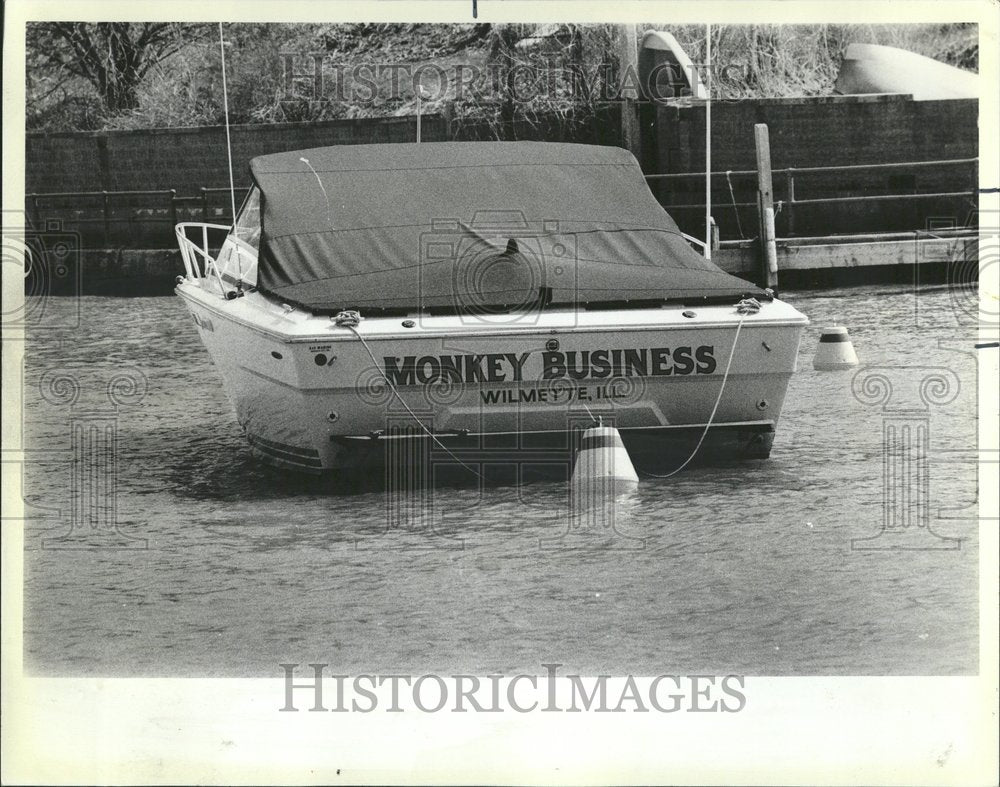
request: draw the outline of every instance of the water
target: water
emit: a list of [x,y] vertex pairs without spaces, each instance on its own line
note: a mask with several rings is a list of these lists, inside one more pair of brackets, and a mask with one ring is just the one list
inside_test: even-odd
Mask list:
[[[25,440],[29,448],[56,451],[25,468],[25,665],[33,674],[109,676],[280,676],[279,662],[324,662],[342,674],[540,672],[547,661],[584,674],[738,673],[750,675],[975,674],[978,670],[975,339],[965,295],[941,288],[914,294],[903,287],[785,295],[814,321],[805,335],[770,461],[690,469],[669,480],[643,480],[636,494],[616,505],[613,528],[568,520],[566,487],[548,482],[512,488],[438,490],[433,506],[402,530],[387,532],[384,493],[350,493],[268,469],[249,457],[220,381],[179,298],[59,298],[44,304],[50,329],[34,331],[25,368]],[[906,418],[926,419],[930,434],[929,517],[937,535],[961,539],[957,549],[852,550],[852,540],[877,535],[883,520],[883,424],[890,414],[851,395],[852,372],[818,373],[810,366],[820,327],[836,318],[849,327],[863,364],[883,365],[894,390],[888,409],[918,408]],[[100,521],[118,521],[118,535],[72,532],[69,513],[74,499],[69,457],[72,422],[103,417],[117,429],[117,493]],[[949,402],[924,406],[916,389],[933,368],[956,374],[950,385]],[[116,383],[117,410],[107,396],[108,381],[129,368],[145,381],[145,394]],[[946,546],[933,534],[901,546]]]

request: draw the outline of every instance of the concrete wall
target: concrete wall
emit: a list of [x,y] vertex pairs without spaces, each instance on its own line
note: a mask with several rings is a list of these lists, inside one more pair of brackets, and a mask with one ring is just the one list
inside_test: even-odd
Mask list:
[[[26,135],[26,194],[50,194],[73,192],[128,191],[175,191],[178,197],[197,197],[201,188],[229,189],[225,127],[206,127]],[[106,205],[103,195],[47,196],[28,204],[29,215],[39,228],[56,219],[64,230],[80,233],[81,247],[170,248],[175,244],[172,227],[175,220],[230,222],[229,191],[207,195],[206,202],[196,199],[173,202],[169,194],[115,195]],[[249,187],[249,159],[262,154],[342,144],[413,142],[416,137],[416,118],[410,116],[319,122],[232,126],[234,182],[239,193]],[[568,141],[615,145],[620,139],[617,107],[611,106],[583,124],[568,124],[554,117],[531,123],[520,121],[497,128],[487,123],[451,122],[441,115],[424,115],[420,123],[423,141],[510,139]]]
[[[976,100],[914,101],[903,95],[864,95],[712,102],[713,170],[754,169],[753,124],[766,123],[769,127],[774,168],[864,164],[973,157],[978,155],[978,109]],[[705,112],[703,106],[668,106],[657,109],[660,137],[659,163],[661,172],[688,172],[704,169]]]
[[[117,191],[175,189],[179,195],[193,195],[201,188],[229,187],[225,127],[215,127],[45,134],[29,133],[26,140],[26,192]],[[231,127],[235,184],[239,187],[249,186],[248,166],[250,158],[263,154],[341,144],[408,142],[415,140],[416,123],[413,117],[328,121],[330,122],[241,125]],[[439,116],[422,118],[422,138],[428,141],[445,139],[447,125]]]
[[[89,191],[175,190],[180,196],[196,195],[200,188],[221,188],[229,186],[224,126],[210,127],[42,134],[29,132],[26,139],[26,194]],[[249,159],[263,154],[345,144],[412,142],[416,139],[416,118],[408,116],[297,123],[236,125],[231,127],[235,186],[242,188],[249,187]],[[593,142],[597,144],[617,144],[619,140],[617,108],[612,107],[595,120],[568,130],[554,118],[540,123],[517,122],[500,130],[500,136],[507,139]],[[421,122],[421,136],[424,141],[495,139],[498,131],[486,123],[450,123],[441,115],[423,115]]]
[[[903,95],[868,95],[712,102],[712,170],[755,170],[754,124],[768,124],[773,169],[975,158],[978,154],[978,102],[974,100],[914,101]],[[845,204],[803,207],[796,210],[794,234],[817,234],[920,228],[929,216],[966,216],[970,208],[968,199],[952,198],[928,201]],[[869,194],[969,191],[977,179],[974,167],[838,173],[796,177],[796,198],[847,197]],[[705,111],[703,106],[660,106],[656,111],[657,139],[655,163],[646,161],[660,172],[704,172],[705,160]],[[725,238],[739,237],[729,186],[722,178],[713,183],[713,212]],[[657,195],[667,204],[704,203],[704,180],[693,179],[659,186]],[[736,202],[755,202],[756,178],[731,177]],[[703,223],[695,209],[675,216],[684,228],[701,236]],[[745,236],[756,235],[756,211],[752,208],[739,211]],[[774,178],[775,200],[787,200],[787,186],[783,177]],[[778,222],[778,234],[788,234],[787,213]]]
[[[755,169],[753,127],[756,122],[769,125],[773,168],[970,158],[978,155],[978,104],[970,100],[916,102],[899,95],[797,98],[713,102],[713,170]],[[224,127],[209,127],[80,133],[28,134],[26,146],[27,193],[174,189],[181,196],[195,196],[200,188],[228,187]],[[233,126],[232,133],[236,187],[248,186],[248,160],[256,155],[328,145],[414,141],[415,117]],[[930,216],[954,216],[961,224],[975,203],[966,197],[932,201],[844,204],[796,208],[793,228],[787,211],[778,214],[778,235],[915,229],[924,225]],[[647,106],[642,107],[643,161],[646,172],[698,172],[704,168],[704,106]],[[965,168],[801,176],[796,181],[796,198],[970,190],[974,172]],[[437,114],[422,118],[423,140],[506,138],[620,144],[618,107],[610,104],[596,119],[572,128],[554,118],[534,124],[521,122],[499,130],[485,124],[453,124]],[[198,204],[174,205],[162,198],[146,198],[144,205],[122,203],[121,220],[114,220],[110,243],[145,248],[172,245],[171,209],[179,209],[179,218],[200,218]],[[732,177],[733,195],[724,179],[714,182],[713,212],[725,239],[756,236],[756,208],[733,209],[732,202],[755,202],[755,177]],[[91,246],[105,236],[101,200],[74,198],[70,202],[49,199],[36,219],[60,218],[68,229],[80,231]],[[664,205],[703,204],[703,181],[694,178],[683,183],[659,184],[655,189]],[[685,231],[702,236],[703,208],[670,210]],[[229,198],[217,195],[209,219],[227,220]],[[785,181],[775,180],[775,200],[787,200]]]

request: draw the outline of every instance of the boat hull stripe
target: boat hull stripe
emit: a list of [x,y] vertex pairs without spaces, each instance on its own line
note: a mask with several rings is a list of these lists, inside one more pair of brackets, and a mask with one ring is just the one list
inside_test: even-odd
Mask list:
[[602,436],[587,437],[583,439],[580,448],[582,450],[586,450],[604,448],[618,448],[623,447],[619,436],[613,435],[600,435]]
[[322,466],[318,451],[293,447],[270,441],[248,433],[247,439],[251,446],[263,452],[293,463],[305,466],[318,468]]

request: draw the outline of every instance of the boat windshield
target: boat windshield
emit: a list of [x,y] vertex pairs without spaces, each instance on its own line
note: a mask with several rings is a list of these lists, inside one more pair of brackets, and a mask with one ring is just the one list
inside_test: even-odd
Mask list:
[[259,247],[259,241],[261,229],[260,208],[260,190],[255,186],[251,190],[240,209],[233,233],[239,241],[257,251]]
[[221,275],[226,279],[237,280],[250,284],[256,284],[256,265],[261,231],[260,210],[260,190],[254,186],[244,201],[232,230],[228,234],[216,260]]

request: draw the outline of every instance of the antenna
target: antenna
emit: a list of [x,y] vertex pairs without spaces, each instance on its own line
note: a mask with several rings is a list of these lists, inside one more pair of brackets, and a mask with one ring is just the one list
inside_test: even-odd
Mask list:
[[706,69],[705,80],[706,102],[705,108],[706,112],[705,173],[706,206],[705,211],[705,259],[711,259],[712,230],[711,225],[711,24],[706,23]]
[[[223,25],[220,20],[219,27],[220,51],[221,59],[225,122],[230,189],[233,233],[235,232],[236,220],[235,193],[233,173],[231,141],[228,108],[228,98],[225,57],[225,44],[223,36]],[[242,286],[242,265],[239,245],[236,241],[235,247],[238,266],[239,286]]]

